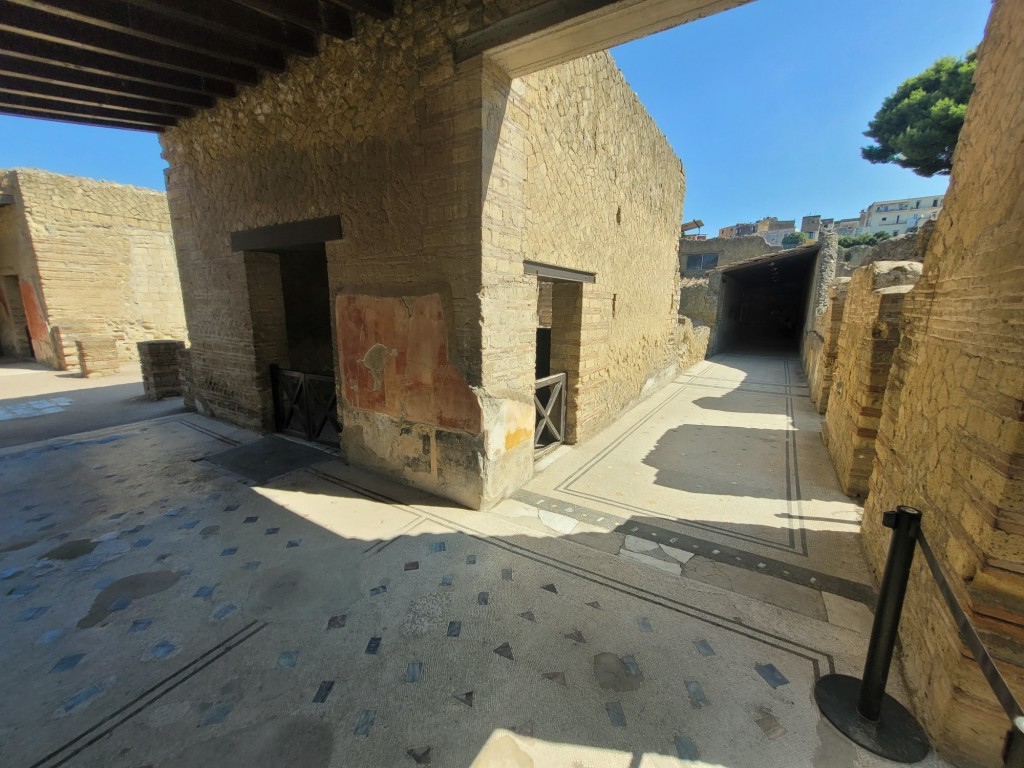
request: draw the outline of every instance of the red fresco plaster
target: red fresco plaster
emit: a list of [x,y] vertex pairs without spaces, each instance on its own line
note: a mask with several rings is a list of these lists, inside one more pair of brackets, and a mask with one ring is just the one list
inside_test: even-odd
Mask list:
[[349,406],[415,422],[478,433],[482,430],[482,411],[479,401],[462,376],[449,362],[445,316],[441,298],[438,294],[404,297],[382,297],[354,294],[341,294],[336,299],[336,315],[344,399]]
[[29,281],[21,280],[19,286],[31,339],[37,341],[50,342],[49,328],[37,298],[33,285]]

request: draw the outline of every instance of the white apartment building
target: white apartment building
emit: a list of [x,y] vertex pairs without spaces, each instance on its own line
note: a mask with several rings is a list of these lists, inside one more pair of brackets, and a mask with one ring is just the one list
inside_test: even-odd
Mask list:
[[944,194],[935,196],[875,202],[862,212],[859,224],[855,231],[856,235],[872,234],[878,232],[887,232],[891,237],[915,230],[926,221],[936,218],[943,205]]

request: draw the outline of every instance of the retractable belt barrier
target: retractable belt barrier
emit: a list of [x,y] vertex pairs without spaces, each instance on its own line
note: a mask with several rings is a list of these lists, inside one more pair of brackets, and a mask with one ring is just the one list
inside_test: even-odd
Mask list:
[[815,688],[815,698],[822,713],[845,735],[857,744],[889,760],[910,763],[921,761],[931,750],[923,728],[908,710],[885,692],[913,558],[918,544],[964,641],[1011,723],[1003,751],[1004,768],[1024,768],[1024,711],[999,671],[980,637],[957,600],[921,528],[921,512],[911,507],[898,506],[896,510],[884,512],[882,523],[893,531],[878,599],[862,678],[833,674],[821,678]]

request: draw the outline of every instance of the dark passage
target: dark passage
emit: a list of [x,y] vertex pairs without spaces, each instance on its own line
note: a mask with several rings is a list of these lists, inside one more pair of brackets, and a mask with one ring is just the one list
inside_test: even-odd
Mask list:
[[330,294],[325,247],[323,243],[294,250],[278,252],[285,339],[287,346],[288,368],[273,366],[271,370],[276,428],[284,433],[333,446],[337,446],[340,429],[337,406]]
[[797,354],[804,327],[818,247],[794,249],[793,255],[776,254],[750,264],[723,270],[717,336],[716,352]]
[[330,292],[325,248],[322,243],[308,249],[280,253],[280,270],[290,368],[294,370],[334,377]]

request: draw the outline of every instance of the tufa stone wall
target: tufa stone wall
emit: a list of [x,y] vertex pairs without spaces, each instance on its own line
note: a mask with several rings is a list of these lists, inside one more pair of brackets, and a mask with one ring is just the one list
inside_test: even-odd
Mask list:
[[875,453],[874,446],[893,354],[900,339],[900,318],[905,297],[920,277],[921,267],[915,262],[885,261],[864,266],[855,271],[846,294],[837,343],[831,390],[822,429],[822,437],[834,463],[843,491],[849,495],[866,495]]
[[839,334],[843,322],[846,298],[851,278],[843,277],[837,279],[829,288],[829,301],[825,313],[816,317],[815,324],[811,331],[818,336],[820,343],[816,352],[811,351],[815,345],[807,344],[808,355],[805,368],[808,372],[809,396],[819,414],[825,414],[829,400],[837,354]]
[[[862,531],[870,562],[879,573],[891,533],[880,525],[882,512],[902,503],[923,510],[923,528],[960,604],[965,608],[1019,699],[1024,692],[1024,344],[1024,262],[1024,119],[1024,91],[1011,85],[1024,81],[1024,59],[1021,55],[1024,5],[1013,0],[995,0],[979,55],[974,90],[954,158],[950,188],[925,254],[922,278],[905,299],[902,334],[884,401]],[[1001,765],[999,753],[1009,723],[965,649],[922,557],[916,557],[900,629],[904,667],[913,705],[939,749],[966,764]]]
[[[327,40],[319,57],[292,60],[286,70],[162,134],[168,169],[168,190],[192,346],[193,392],[198,410],[247,426],[266,429],[270,422],[269,363],[288,364],[288,351],[268,329],[282,324],[274,299],[272,259],[231,251],[229,234],[235,230],[340,215],[344,236],[326,244],[344,453],[350,460],[470,506],[487,506],[513,491],[532,474],[533,391],[538,279],[524,273],[524,257],[599,272],[598,284],[583,286],[577,386],[578,425],[600,424],[641,391],[654,370],[671,366],[670,335],[675,313],[674,251],[682,198],[681,166],[605,53],[514,81],[481,57],[455,65],[450,41],[486,24],[477,1],[447,0],[433,4],[398,3],[396,18],[381,23],[361,17],[359,34],[351,41]],[[653,274],[639,294],[622,281],[634,314],[650,306],[656,333],[631,320],[626,334],[609,325],[618,287],[609,275],[648,260]],[[661,231],[671,215],[671,258],[648,235]],[[409,361],[420,343],[432,345],[423,372]],[[426,326],[415,340],[407,317],[421,310]],[[615,221],[616,208],[634,205],[630,224]],[[649,347],[627,360],[630,343]],[[540,129],[559,117],[549,136]],[[459,394],[448,402],[441,387]],[[615,358],[605,356],[612,336]]]
[[14,191],[17,203],[9,208],[22,218],[19,256],[1,255],[5,270],[17,270],[37,358],[55,367],[80,370],[77,347],[81,346],[97,372],[137,358],[136,342],[169,337],[184,339],[186,332],[169,216],[163,192],[33,170],[19,169],[7,172],[6,186]]

